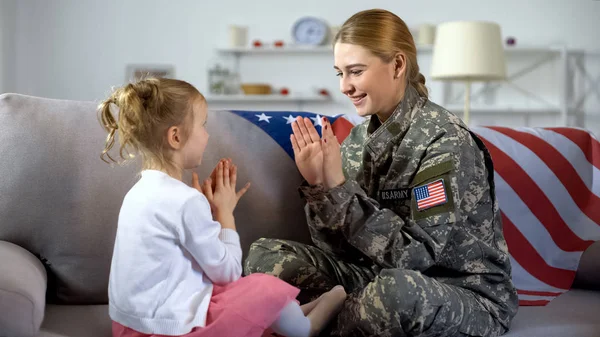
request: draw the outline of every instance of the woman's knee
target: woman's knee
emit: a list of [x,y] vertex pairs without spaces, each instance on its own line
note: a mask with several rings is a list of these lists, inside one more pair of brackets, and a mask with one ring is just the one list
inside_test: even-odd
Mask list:
[[281,248],[281,240],[266,238],[260,238],[251,244],[244,265],[244,274],[247,275],[260,272],[262,273],[273,269],[273,259],[268,257],[278,254],[278,252]]
[[[347,301],[344,309],[338,319],[338,327],[342,335],[346,332],[358,330],[374,334],[401,336],[419,335],[431,329],[437,329],[437,320],[443,319],[439,314],[444,302],[450,300],[444,297],[445,289],[438,289],[436,283],[429,280],[420,273],[415,271],[398,269],[383,270],[375,279],[359,292],[352,295]],[[452,330],[453,322],[446,322],[449,326],[445,327],[448,331]],[[457,309],[462,312],[462,307]]]

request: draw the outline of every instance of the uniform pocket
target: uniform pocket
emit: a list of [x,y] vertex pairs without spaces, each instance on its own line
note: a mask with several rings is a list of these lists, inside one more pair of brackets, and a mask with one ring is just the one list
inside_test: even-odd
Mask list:
[[448,173],[454,169],[454,165],[452,160],[447,160],[439,164],[432,166],[421,171],[416,174],[411,184],[411,187],[414,187],[423,183],[431,179]]
[[440,219],[454,210],[454,203],[452,189],[452,172],[454,168],[453,160],[447,160],[436,165],[427,168],[417,173],[410,185],[412,189],[411,211],[412,219],[418,222],[425,219],[432,219],[423,221],[425,225],[429,223],[434,224],[439,222]]

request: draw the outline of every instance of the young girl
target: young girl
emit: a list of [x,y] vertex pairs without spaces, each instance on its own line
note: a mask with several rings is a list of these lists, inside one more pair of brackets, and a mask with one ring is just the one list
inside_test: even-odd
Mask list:
[[[202,94],[190,84],[180,80],[150,78],[118,88],[100,106],[101,121],[108,134],[106,145],[101,157],[106,161],[117,161],[109,154],[118,132],[120,144],[119,154],[122,160],[140,154],[143,165],[141,177],[124,198],[120,212],[109,281],[109,314],[113,320],[113,337],[172,336],[261,336],[268,328],[284,336],[312,336],[318,334],[339,311],[347,295],[342,287],[336,287],[312,302],[300,307],[295,299],[300,290],[269,275],[259,274],[242,278],[242,254],[233,213],[239,199],[247,191],[249,184],[236,193],[237,168],[229,159],[222,159],[201,187],[194,172],[192,188],[182,182],[183,170],[196,168],[200,164],[209,136],[205,127],[207,119],[207,104]],[[117,120],[111,112],[113,104],[120,109]]]

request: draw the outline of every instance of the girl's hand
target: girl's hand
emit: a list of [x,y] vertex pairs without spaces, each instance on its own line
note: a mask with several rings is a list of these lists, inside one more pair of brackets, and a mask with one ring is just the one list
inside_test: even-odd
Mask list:
[[301,174],[311,186],[323,183],[323,153],[319,136],[315,128],[309,118],[303,118],[299,116],[292,124],[293,133],[290,137],[293,149],[296,164]]
[[[216,179],[216,175],[218,170],[219,163],[224,161],[225,160],[229,160],[230,164],[231,163],[231,159],[222,158],[217,164],[207,179],[203,181],[203,185],[204,184],[208,181],[209,181],[212,188],[212,192],[214,192]],[[206,194],[204,190],[203,191],[203,187],[204,186],[199,183],[199,178],[196,172],[192,172],[192,187],[196,189],[201,193]]]
[[[201,193],[205,195],[207,198],[211,207],[211,212],[214,217],[214,208],[212,200],[212,195],[214,194],[216,178],[216,175],[218,171],[219,163],[229,159],[222,158],[217,164],[213,170],[208,178],[204,180],[202,185],[200,184],[198,175],[196,172],[192,172],[192,187],[196,189]],[[206,186],[211,186],[210,190],[207,189]]]
[[216,217],[217,222],[219,217],[232,215],[235,208],[240,198],[246,193],[250,186],[248,182],[241,190],[236,192],[237,174],[237,166],[230,164],[230,160],[221,160],[218,165],[215,177],[214,190],[212,189],[211,179],[206,180],[203,187],[204,193],[214,209],[215,219]]
[[237,166],[231,164],[231,159],[222,159],[217,165],[210,178],[206,179],[201,187],[197,175],[194,171],[192,178],[192,186],[202,192],[210,203],[212,213],[216,221],[219,221],[224,228],[230,228],[235,229],[233,218],[233,212],[240,198],[246,193],[250,186],[249,182],[240,190],[236,193],[237,173]]
[[327,119],[323,116],[322,121],[322,139],[323,161],[323,183],[326,189],[328,190],[344,183],[345,181],[345,177],[343,172],[340,145],[332,130],[331,125]]

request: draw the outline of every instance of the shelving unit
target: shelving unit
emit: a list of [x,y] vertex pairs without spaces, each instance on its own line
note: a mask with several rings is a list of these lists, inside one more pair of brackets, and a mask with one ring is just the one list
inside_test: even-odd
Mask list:
[[225,47],[217,48],[217,52],[224,54],[234,54],[240,56],[244,54],[281,54],[304,53],[317,54],[330,53],[334,52],[332,48],[328,46],[309,47],[305,46],[294,46],[274,47],[268,46],[266,47],[232,47],[234,48]]
[[[330,46],[320,46],[314,47],[310,46],[289,45],[291,46],[275,47],[270,46],[260,47],[220,47],[216,48],[216,51],[222,54],[232,54],[240,56],[246,54],[291,54],[298,53],[321,54],[332,53],[334,49]],[[560,53],[564,47],[560,46],[510,46],[505,48],[506,53]],[[433,51],[433,46],[429,45],[417,45],[417,52],[422,53],[428,53]]]
[[[475,105],[470,107],[470,111],[473,113],[482,114],[500,114],[519,115],[526,113],[533,115],[560,115],[561,111],[557,108],[547,107],[514,106],[508,105],[495,105],[491,106],[483,105]],[[460,104],[451,104],[443,106],[450,111],[460,113],[464,109],[464,105]]]
[[[220,47],[215,50],[220,54],[234,56],[234,65],[233,72],[240,73],[240,58],[246,55],[263,55],[268,54],[281,55],[288,54],[286,55],[298,54],[302,55],[311,54],[331,55],[334,49],[329,46],[313,46],[291,45],[292,46],[274,47],[270,46],[256,47]],[[279,94],[261,95],[246,95],[242,94],[234,95],[209,95],[206,97],[208,102],[219,103],[239,103],[248,102],[271,103],[275,102],[294,103],[298,105],[298,110],[302,111],[304,103],[317,103],[330,101],[332,97],[325,95],[320,95],[316,94],[297,94],[283,95]]]
[[278,94],[262,95],[249,95],[240,94],[236,95],[210,95],[206,96],[207,101],[212,102],[282,102],[323,102],[329,100],[329,96],[317,95],[282,95]]
[[[571,126],[584,127],[585,113],[583,108],[586,97],[589,93],[597,92],[600,85],[600,78],[595,79],[587,70],[583,64],[586,57],[595,57],[600,56],[597,52],[568,48],[564,46],[526,46],[522,47],[505,47],[508,63],[511,55],[527,55],[530,59],[529,63],[507,75],[507,80],[495,82],[488,82],[483,88],[472,95],[472,100],[487,90],[494,90],[502,86],[509,86],[528,98],[529,103],[513,106],[499,105],[474,107],[472,111],[476,114],[494,113],[525,116],[528,123],[530,117],[539,116],[556,116],[560,118],[559,124],[563,126]],[[539,69],[550,62],[558,62],[558,71],[559,85],[556,103],[551,103],[535,93],[535,88],[523,88],[516,84],[516,80]],[[443,102],[443,105],[453,107],[454,111],[461,112],[464,92],[449,98]],[[587,89],[576,86],[576,80],[581,86],[582,79]]]
[[237,103],[289,103],[296,104],[298,111],[304,111],[304,104],[309,103],[316,103],[330,101],[330,97],[322,95],[301,95],[297,94],[283,95],[279,94],[259,95],[250,95],[239,94],[235,95],[207,95],[206,99],[208,103],[228,103],[232,104]]
[[[509,74],[505,81],[487,83],[485,88],[472,94],[473,100],[485,90],[493,90],[507,84],[524,95],[534,104],[479,106],[473,103],[471,109],[473,114],[501,114],[533,116],[559,116],[561,120],[560,125],[579,124],[583,113],[582,105],[585,100],[586,93],[594,92],[600,85],[600,78],[593,78],[581,64],[581,57],[598,54],[580,50],[570,49],[564,46],[517,46],[505,46],[508,63],[511,56],[526,56],[531,59],[527,65]],[[521,88],[514,84],[516,80],[539,69],[543,65],[558,60],[560,63],[560,88],[558,93],[558,104],[551,104],[535,94],[535,88]],[[240,59],[245,56],[266,54],[279,55],[304,55],[309,54],[320,56],[332,57],[333,48],[329,46],[310,47],[306,46],[287,45],[282,47],[274,47],[270,46],[237,48],[220,47],[216,49],[219,54],[234,56],[234,71],[239,73],[240,65]],[[327,96],[312,95],[302,96],[288,96],[274,95],[246,96],[242,95],[226,96],[210,96],[209,101],[218,102],[293,102],[300,104],[307,102],[326,102],[331,99]],[[440,104],[454,112],[461,113],[463,109],[463,93],[458,93],[452,97],[444,92],[444,99]],[[584,93],[573,93],[573,81],[576,73],[585,78],[591,88]],[[419,56],[430,55],[433,51],[433,46],[427,45],[416,46]],[[452,84],[457,82],[443,82],[444,91],[448,90]],[[575,123],[571,123],[571,116],[575,116]]]

